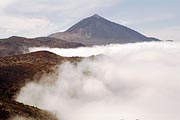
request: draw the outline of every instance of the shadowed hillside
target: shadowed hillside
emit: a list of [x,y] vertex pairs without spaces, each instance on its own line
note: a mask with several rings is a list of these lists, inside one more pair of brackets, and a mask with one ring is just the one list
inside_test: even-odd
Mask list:
[[5,98],[1,98],[0,101],[0,120],[5,120],[9,118],[18,117],[30,118],[30,120],[57,120],[56,116],[52,114],[45,110],[38,109],[37,107],[29,106],[30,105],[25,105],[22,103],[17,102],[13,100],[10,100]]
[[22,53],[27,52],[29,47],[42,47],[59,48],[72,48],[84,46],[84,45],[80,43],[76,43],[64,41],[59,39],[45,37],[33,38],[29,39],[31,38],[18,37],[14,36],[6,39],[0,39],[0,57],[7,56],[11,56],[13,55],[24,54]]
[[81,60],[81,58],[77,57],[70,57],[72,58],[62,57],[57,55],[46,51],[38,51],[40,52],[28,53],[30,54],[19,55],[7,57],[0,57],[0,106],[1,110],[0,119],[4,120],[4,118],[11,116],[21,115],[27,117],[32,117],[43,120],[52,120],[48,118],[49,115],[45,114],[48,112],[44,112],[39,109],[21,104],[13,100],[16,98],[16,95],[25,84],[29,82],[34,80],[38,81],[44,74],[53,74],[54,70],[55,68],[56,70],[56,65],[60,64],[66,61],[73,62],[77,62]]

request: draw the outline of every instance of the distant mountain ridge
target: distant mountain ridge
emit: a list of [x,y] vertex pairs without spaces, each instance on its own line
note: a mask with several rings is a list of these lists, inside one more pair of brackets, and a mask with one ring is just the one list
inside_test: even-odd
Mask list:
[[81,43],[85,45],[102,45],[112,43],[131,43],[149,41],[160,41],[160,40],[155,38],[147,37],[138,32],[127,27],[110,21],[96,14],[92,16],[84,19],[79,22],[68,29],[64,32],[60,32],[52,34],[49,37],[61,39],[65,40],[69,42],[76,42]]
[[12,36],[12,37],[5,39],[0,39],[0,57],[6,56],[10,56],[14,55],[23,54],[24,52],[28,52],[28,48],[31,47],[42,47],[59,48],[73,48],[85,46],[83,44],[79,43],[68,42],[60,39],[46,37],[30,38],[26,38],[22,37]]
[[52,34],[47,37],[28,38],[15,36],[3,39],[0,39],[0,57],[6,56],[10,56],[14,55],[23,54],[24,52],[28,52],[28,48],[31,47],[40,47],[61,48],[73,48],[86,46],[91,45],[100,45],[113,44],[120,43],[118,44],[129,43],[143,42],[152,41],[160,41],[159,39],[151,37],[147,37],[138,32],[127,27],[110,21],[96,14],[92,16],[84,19],[79,22],[68,29],[64,32],[60,32]]

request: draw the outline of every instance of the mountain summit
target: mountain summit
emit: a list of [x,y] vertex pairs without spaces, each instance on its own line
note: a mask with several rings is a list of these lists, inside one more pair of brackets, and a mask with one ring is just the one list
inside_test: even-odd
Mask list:
[[96,14],[95,13],[92,17],[98,18],[102,18],[100,15]]
[[69,41],[74,42],[82,43],[86,45],[103,45],[111,43],[131,43],[149,41],[158,41],[158,39],[154,38],[150,38],[145,36],[138,32],[127,27],[110,21],[104,18],[97,14],[94,14],[93,16],[86,18],[82,20],[65,31],[66,32],[61,32],[55,33],[49,36],[50,37],[57,38]]

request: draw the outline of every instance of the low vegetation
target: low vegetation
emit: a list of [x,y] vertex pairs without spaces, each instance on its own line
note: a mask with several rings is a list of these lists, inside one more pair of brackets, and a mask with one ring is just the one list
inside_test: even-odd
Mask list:
[[20,91],[21,87],[22,87],[27,83],[35,80],[37,81],[45,74],[52,74],[57,67],[56,66],[63,63],[63,62],[67,61],[75,63],[81,60],[81,58],[77,57],[69,57],[71,58],[66,57],[62,57],[52,53],[45,51],[38,51],[40,52],[28,53],[30,54],[19,55],[7,57],[0,57],[0,120],[5,120],[8,118],[15,116],[21,116],[29,118],[30,117],[34,119],[41,120],[54,120],[57,118],[52,115],[46,111],[30,106],[14,101],[18,92]]

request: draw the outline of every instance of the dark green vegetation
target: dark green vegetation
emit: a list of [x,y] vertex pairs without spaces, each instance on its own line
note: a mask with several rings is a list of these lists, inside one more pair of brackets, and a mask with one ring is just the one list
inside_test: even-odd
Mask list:
[[81,60],[81,58],[77,57],[69,57],[71,58],[66,57],[62,57],[52,53],[45,51],[39,51],[41,52],[37,52],[21,55],[19,55],[7,57],[0,57],[0,120],[5,120],[10,117],[19,115],[17,116],[29,117],[40,120],[52,120],[56,119],[55,117],[46,111],[30,106],[19,103],[15,101],[16,96],[20,90],[25,84],[29,82],[34,81],[38,82],[43,75],[46,74],[53,74],[53,73],[57,68],[56,66],[66,61],[73,62],[73,63],[77,62]]

